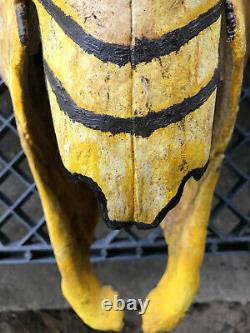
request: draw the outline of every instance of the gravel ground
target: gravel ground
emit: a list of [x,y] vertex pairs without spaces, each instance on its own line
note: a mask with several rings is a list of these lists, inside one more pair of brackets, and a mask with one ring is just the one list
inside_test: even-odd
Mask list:
[[[200,304],[194,305],[182,324],[172,333],[246,333],[250,332],[250,303],[245,305],[237,303],[211,303],[207,304]],[[31,312],[9,313],[4,313],[0,314],[0,333],[82,333],[97,332],[85,326],[70,309],[60,311],[47,311]],[[129,313],[127,318],[125,327],[121,333],[140,333],[140,319],[134,314]]]

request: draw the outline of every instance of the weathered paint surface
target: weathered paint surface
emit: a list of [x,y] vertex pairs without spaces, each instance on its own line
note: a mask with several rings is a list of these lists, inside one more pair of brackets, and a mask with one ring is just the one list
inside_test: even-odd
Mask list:
[[[157,128],[147,134],[133,133],[134,117],[143,119],[149,115],[156,118],[158,114],[196,95],[210,82],[218,66],[218,50],[221,24],[220,13],[220,5],[218,1],[175,2],[145,1],[140,2],[122,1],[107,4],[93,1],[90,6],[88,2],[72,1],[67,2],[57,0],[50,6],[51,1],[35,0],[41,29],[44,59],[53,75],[80,110],[77,112],[91,111],[92,115],[106,115],[122,119],[131,119],[131,134],[122,129],[122,125],[119,133],[112,133],[112,125],[105,131],[93,128],[70,118],[58,104],[58,98],[48,79],[52,115],[60,151],[64,164],[69,171],[90,178],[103,193],[107,210],[103,217],[108,222],[137,222],[149,225],[159,223],[164,216],[161,212],[177,195],[184,178],[195,169],[199,169],[205,166],[209,157],[216,90],[209,94],[201,106],[167,126],[162,125],[160,119]],[[196,20],[198,25],[208,20],[207,27],[193,28],[198,33],[194,36],[189,33],[183,45],[173,52],[165,51],[163,55],[136,64],[134,69],[133,60],[138,58],[141,51],[138,40],[156,41],[179,28],[187,29],[186,26]],[[90,52],[91,42],[111,44],[117,43],[132,50],[129,61],[121,65],[112,61],[113,53],[110,61],[104,61],[97,48]],[[85,45],[75,33],[75,29],[80,29],[88,35],[84,37]],[[199,17],[215,8],[215,19]],[[64,25],[64,15],[72,19]],[[113,17],[111,27],[106,16]],[[183,105],[176,113],[180,112],[187,107]],[[70,71],[65,70],[65,66],[70,66]],[[166,11],[173,15],[165,15]],[[151,126],[149,121],[145,126]]]
[[[224,152],[231,136],[237,113],[242,79],[245,51],[245,29],[242,4],[240,0],[232,0],[236,24],[231,46],[221,32],[220,3],[213,0],[143,0],[139,1],[119,0],[102,1],[58,0],[40,0],[28,1],[28,44],[22,42],[18,33],[17,20],[21,36],[27,26],[16,18],[16,5],[25,1],[0,0],[0,73],[10,90],[21,140],[40,193],[56,258],[62,277],[63,293],[81,319],[95,329],[121,331],[123,313],[102,311],[101,303],[104,298],[112,299],[116,292],[109,287],[103,287],[91,271],[88,251],[98,216],[93,194],[84,183],[73,183],[65,173],[64,166],[71,172],[88,178],[107,207],[104,219],[123,223],[129,221],[151,224],[159,213],[184,187],[183,179],[187,181],[182,198],[162,224],[169,249],[169,257],[167,269],[158,285],[149,295],[150,305],[143,317],[143,330],[147,333],[171,331],[180,321],[191,304],[199,285],[199,271],[203,256],[206,233],[213,194]],[[44,62],[44,71],[38,63],[38,23],[41,31]],[[188,180],[187,175],[199,176],[191,170],[201,170],[209,158],[210,162],[203,177],[198,182],[193,179]],[[221,53],[219,94],[217,98],[216,80],[219,43]],[[43,79],[45,69],[50,102],[49,106]],[[52,10],[56,5],[58,9],[56,18]],[[165,216],[165,210],[158,218],[158,222]],[[39,21],[35,20],[37,10]]]
[[[33,35],[34,31],[30,32],[30,39],[27,47],[22,45],[19,39],[15,13],[15,3],[11,0],[0,0],[0,74],[8,86],[11,96],[22,145],[27,157],[40,194],[49,231],[58,266],[62,277],[62,289],[65,296],[81,319],[87,324],[95,329],[100,329],[110,331],[121,331],[123,313],[113,311],[107,312],[103,310],[101,305],[104,298],[112,300],[117,293],[110,286],[102,286],[90,268],[89,249],[94,229],[98,220],[98,210],[93,194],[85,184],[74,184],[66,174],[59,154],[52,124],[47,94],[44,84],[43,70],[37,61],[36,39]],[[31,5],[30,19],[34,19],[34,9]],[[34,26],[36,21],[31,21]]]
[[231,45],[225,42],[226,36],[222,35],[221,44],[221,79],[220,90],[216,105],[213,133],[213,137],[210,155],[210,162],[207,170],[199,182],[190,179],[186,186],[180,202],[164,221],[162,225],[166,241],[168,244],[169,254],[166,271],[163,275],[157,287],[151,291],[147,297],[151,300],[148,310],[143,319],[143,332],[150,333],[172,331],[182,319],[192,303],[199,287],[200,269],[204,254],[206,236],[213,196],[225,150],[230,140],[236,119],[241,89],[243,68],[246,51],[246,42],[244,12],[241,1],[233,0],[232,3],[234,8],[236,23],[235,35]]

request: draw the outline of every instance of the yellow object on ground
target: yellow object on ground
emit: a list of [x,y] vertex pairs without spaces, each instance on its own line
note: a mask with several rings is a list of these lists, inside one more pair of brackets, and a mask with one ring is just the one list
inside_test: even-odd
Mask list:
[[237,22],[234,39],[230,45],[224,41],[226,37],[222,34],[221,53],[221,81],[219,87],[219,94],[216,104],[215,117],[213,129],[213,138],[208,169],[200,181],[188,180],[181,200],[164,221],[162,226],[169,249],[169,256],[166,270],[158,285],[147,297],[151,300],[143,321],[143,328],[145,333],[165,332],[173,330],[183,317],[190,306],[198,290],[200,269],[204,254],[207,229],[213,196],[225,151],[231,137],[238,111],[238,106],[241,90],[242,77],[246,47],[245,30],[242,2],[236,0],[232,1],[234,8]]
[[40,63],[38,48],[36,18],[34,7],[29,8],[29,14],[33,21],[30,33],[29,47],[20,44],[15,15],[15,3],[11,0],[0,0],[0,62],[1,74],[9,88],[15,113],[18,129],[23,147],[27,157],[40,194],[57,263],[62,276],[62,289],[65,296],[76,312],[85,323],[96,329],[120,331],[122,324],[122,313],[113,311],[106,312],[102,307],[102,300],[106,298],[112,300],[116,294],[111,287],[102,287],[100,283],[91,270],[89,259],[89,247],[91,243],[93,233],[98,217],[98,213],[96,201],[92,192],[86,185],[72,182],[65,171],[59,154],[52,124],[48,99],[44,81],[43,69]]
[[[56,258],[62,277],[63,293],[81,319],[94,329],[121,331],[123,313],[116,311],[105,311],[102,307],[103,299],[113,299],[116,292],[110,287],[103,287],[90,269],[89,248],[98,218],[98,208],[92,189],[96,194],[103,220],[112,227],[123,227],[133,223],[140,227],[155,227],[161,222],[169,248],[169,258],[166,272],[157,287],[148,296],[150,303],[143,317],[144,333],[171,331],[181,320],[195,296],[199,283],[199,271],[203,256],[206,232],[213,194],[224,152],[231,136],[237,113],[242,80],[245,52],[245,35],[244,10],[241,0],[111,0],[107,1],[79,0],[0,0],[0,74],[9,87],[21,140],[40,194]],[[73,182],[67,173],[84,182]]]

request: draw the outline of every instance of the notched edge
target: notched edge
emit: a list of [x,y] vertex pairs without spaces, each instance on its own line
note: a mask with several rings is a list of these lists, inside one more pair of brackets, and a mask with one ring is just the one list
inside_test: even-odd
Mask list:
[[194,178],[198,182],[206,171],[209,163],[209,160],[203,167],[194,169],[192,170],[183,178],[181,183],[176,194],[168,203],[158,214],[154,220],[151,224],[147,224],[142,222],[128,221],[123,222],[115,220],[110,220],[108,215],[107,204],[107,200],[102,190],[98,185],[92,178],[75,173],[72,173],[65,168],[65,171],[73,181],[77,182],[81,181],[85,183],[92,189],[96,196],[98,203],[100,212],[102,219],[110,229],[119,229],[134,226],[134,225],[139,229],[150,229],[158,227],[170,210],[172,210],[179,202],[182,196],[185,185],[190,178]]

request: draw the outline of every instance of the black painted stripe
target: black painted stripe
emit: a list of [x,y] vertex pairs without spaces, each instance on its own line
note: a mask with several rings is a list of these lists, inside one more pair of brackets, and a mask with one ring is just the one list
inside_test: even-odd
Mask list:
[[70,17],[66,15],[63,11],[50,0],[39,0],[48,13],[50,14],[67,35],[86,52],[95,56],[103,62],[110,62],[119,66],[123,66],[130,62],[133,67],[143,62],[150,62],[151,60],[177,51],[191,39],[198,35],[202,31],[218,20],[221,14],[222,0],[221,0],[213,7],[185,26],[170,32],[157,39],[151,40],[146,38],[136,39],[133,49],[129,46],[105,42],[96,38],[90,34],[86,33],[81,26]]
[[69,37],[85,51],[89,54],[93,54],[99,59],[104,62],[110,62],[122,66],[126,65],[130,60],[130,47],[128,46],[110,43],[105,42],[100,40],[85,32],[82,27],[69,16],[68,16],[57,6],[50,0],[39,0],[39,1],[50,15],[51,15],[64,32]]
[[193,112],[203,105],[215,90],[216,89],[219,77],[218,70],[216,69],[212,78],[207,85],[202,88],[197,94],[183,100],[181,103],[175,104],[170,107],[158,112],[151,112],[143,117],[135,117],[127,118],[115,117],[110,115],[100,114],[78,107],[67,92],[60,81],[55,76],[44,59],[45,72],[51,87],[57,99],[58,104],[60,108],[72,121],[80,123],[87,127],[95,130],[99,130],[103,132],[109,132],[113,134],[124,133],[129,133],[137,136],[148,137],[157,129],[166,127],[181,120],[190,113]]
[[203,175],[206,171],[209,163],[209,160],[203,167],[194,169],[184,176],[175,195],[159,213],[151,224],[147,224],[143,222],[127,221],[123,221],[111,220],[109,217],[107,205],[107,200],[102,190],[98,185],[92,178],[75,173],[73,174],[66,169],[66,171],[74,181],[82,181],[86,183],[94,192],[97,198],[102,219],[110,228],[115,229],[119,229],[133,225],[135,225],[139,229],[149,229],[157,227],[163,220],[168,213],[170,211],[178,204],[182,196],[185,185],[190,178],[194,178],[197,182],[201,179]]
[[195,37],[201,32],[210,26],[218,20],[221,15],[222,2],[220,0],[216,5],[185,26],[172,31],[164,35],[158,39],[152,40],[145,38],[140,39],[136,39],[135,46],[132,54],[133,58],[132,64],[135,66],[143,62],[150,62],[152,59],[161,57],[169,54],[173,52],[178,52],[182,46]]

